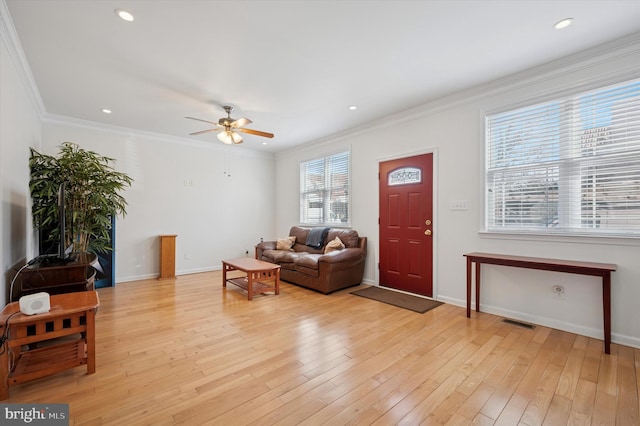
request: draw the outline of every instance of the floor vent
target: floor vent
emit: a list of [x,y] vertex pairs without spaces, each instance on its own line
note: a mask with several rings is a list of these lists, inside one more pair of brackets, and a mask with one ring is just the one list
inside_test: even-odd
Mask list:
[[526,323],[515,320],[509,319],[504,319],[501,321],[509,324],[533,330],[534,328],[535,330],[535,326],[531,324]]

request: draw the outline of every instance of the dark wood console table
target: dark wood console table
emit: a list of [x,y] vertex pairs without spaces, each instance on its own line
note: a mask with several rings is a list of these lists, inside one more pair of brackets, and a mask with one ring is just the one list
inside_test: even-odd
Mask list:
[[482,263],[504,266],[543,270],[601,277],[602,281],[603,318],[604,326],[604,350],[606,354],[610,354],[611,334],[611,272],[616,271],[617,265],[612,264],[552,259],[473,252],[465,254],[467,265],[466,274],[467,284],[467,317],[471,317],[472,270],[474,262],[476,266],[475,275],[475,300],[476,312],[480,312],[480,280]]
[[90,266],[97,260],[97,256],[92,253],[78,253],[75,259],[70,262],[37,262],[27,267],[20,273],[19,280],[20,286],[18,287],[19,293],[16,298],[11,299],[15,300],[25,295],[40,292],[46,292],[50,294],[57,294],[81,291],[94,290],[95,270]]

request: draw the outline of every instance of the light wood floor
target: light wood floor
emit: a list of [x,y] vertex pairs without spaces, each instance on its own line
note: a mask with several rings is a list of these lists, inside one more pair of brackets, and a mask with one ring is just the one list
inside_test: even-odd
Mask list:
[[394,425],[444,424],[519,425],[639,425],[640,350],[613,344],[611,355],[604,355],[602,341],[542,327],[529,330],[502,322],[500,317],[484,313],[467,320],[464,308],[445,304],[423,315],[348,294],[353,288],[326,296],[285,283],[279,295],[258,296],[250,303],[238,287],[221,288],[221,272],[210,272],[161,281],[152,280],[118,284],[115,288],[99,289],[101,304],[97,318],[97,373],[87,376],[84,366],[12,388],[9,403],[70,403],[71,425],[272,425]]

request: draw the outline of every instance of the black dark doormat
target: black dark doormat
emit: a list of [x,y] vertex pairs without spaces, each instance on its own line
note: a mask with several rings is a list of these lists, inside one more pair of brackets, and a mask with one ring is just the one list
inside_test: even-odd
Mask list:
[[389,304],[416,312],[420,313],[424,313],[442,304],[442,302],[435,301],[395,291],[385,289],[373,286],[367,288],[351,292],[351,294],[367,298]]

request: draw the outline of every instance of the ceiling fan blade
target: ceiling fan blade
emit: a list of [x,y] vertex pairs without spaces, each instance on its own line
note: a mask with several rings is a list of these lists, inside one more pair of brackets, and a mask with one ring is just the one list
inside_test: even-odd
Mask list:
[[253,122],[250,119],[246,118],[240,118],[230,123],[230,126],[237,128],[243,127]]
[[216,122],[209,121],[197,118],[187,116],[187,117],[184,118],[190,119],[207,123],[212,124],[216,126],[218,126],[218,123]]
[[218,130],[220,129],[206,129],[208,130],[196,131],[198,132],[189,133],[189,135],[198,135],[210,132],[213,132]]
[[274,134],[251,129],[243,128],[236,128],[235,130],[239,132],[241,132],[255,135],[269,138],[273,138]]

